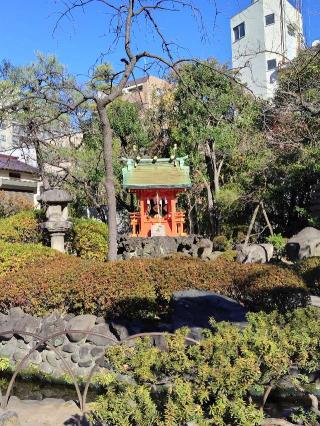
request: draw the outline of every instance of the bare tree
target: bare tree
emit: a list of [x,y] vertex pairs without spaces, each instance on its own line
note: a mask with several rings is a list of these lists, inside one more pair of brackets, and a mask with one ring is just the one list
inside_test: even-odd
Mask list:
[[[113,47],[121,45],[121,51],[120,61],[123,65],[122,69],[115,71],[106,65],[97,66],[86,85],[81,85],[73,78],[61,70],[58,73],[52,65],[52,59],[46,62],[42,57],[43,72],[38,74],[31,90],[25,92],[13,102],[2,107],[8,109],[16,109],[27,99],[40,99],[57,107],[57,113],[56,118],[64,114],[74,113],[79,109],[90,103],[94,104],[100,123],[103,140],[103,153],[105,169],[105,185],[108,203],[109,248],[108,255],[109,260],[115,260],[117,256],[116,196],[112,158],[113,150],[112,144],[113,134],[107,113],[107,108],[113,101],[121,96],[128,81],[143,59],[149,61],[148,66],[157,64],[176,69],[172,51],[173,44],[167,41],[156,19],[157,14],[161,12],[176,12],[183,8],[188,10],[201,19],[199,10],[193,5],[191,0],[151,0],[147,2],[140,0],[122,0],[119,6],[116,2],[104,0],[70,0],[63,3],[66,7],[57,21],[57,26],[64,17],[70,17],[77,8],[85,8],[97,2],[107,9],[109,19],[108,23],[110,30],[114,34]],[[160,43],[163,55],[155,54],[143,49],[134,50],[135,41],[134,30],[139,25],[144,25],[145,31],[152,31]]]

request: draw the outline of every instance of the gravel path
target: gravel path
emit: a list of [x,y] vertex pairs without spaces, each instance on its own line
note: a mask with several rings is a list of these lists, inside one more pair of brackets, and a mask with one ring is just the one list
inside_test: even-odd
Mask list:
[[[9,411],[17,413],[19,421],[19,426],[89,426],[89,424],[83,417],[77,405],[72,401],[67,402],[62,399],[47,398],[41,401],[31,400],[21,400],[14,396],[10,398],[7,411]],[[1,414],[6,412],[1,409],[0,416],[0,426],[2,425],[1,420]]]

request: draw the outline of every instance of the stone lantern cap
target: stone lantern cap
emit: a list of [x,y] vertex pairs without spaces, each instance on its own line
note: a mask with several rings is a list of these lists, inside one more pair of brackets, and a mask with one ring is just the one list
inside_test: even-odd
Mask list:
[[46,191],[41,195],[38,197],[38,201],[41,201],[49,205],[62,204],[66,204],[74,200],[71,194],[64,190],[58,189],[52,189]]

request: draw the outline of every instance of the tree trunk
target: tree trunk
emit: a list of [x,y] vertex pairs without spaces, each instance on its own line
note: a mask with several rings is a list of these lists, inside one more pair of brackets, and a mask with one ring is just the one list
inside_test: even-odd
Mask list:
[[37,165],[39,170],[41,179],[43,184],[43,188],[45,191],[50,189],[50,185],[49,180],[47,174],[45,170],[45,162],[42,149],[41,143],[39,140],[35,140],[34,145],[36,156]]
[[265,390],[262,400],[261,404],[260,405],[260,409],[263,410],[263,408],[264,408],[268,398],[270,394],[273,389],[273,384],[270,384]]
[[187,194],[187,209],[188,209],[187,213],[189,225],[189,234],[194,234],[194,229],[193,214],[195,206],[195,203],[193,206],[192,203],[190,194]]
[[204,148],[204,153],[207,172],[208,178],[209,176],[210,183],[203,177],[207,192],[208,208],[209,217],[210,225],[210,233],[215,236],[216,231],[219,226],[219,221],[217,209],[214,200],[213,194],[216,194],[219,190],[219,176],[217,176],[217,170],[215,164],[215,159],[212,147],[212,143],[209,141],[207,141]]
[[103,150],[105,170],[105,183],[108,205],[108,233],[109,239],[108,260],[117,260],[117,230],[116,215],[117,211],[116,206],[116,195],[115,191],[112,155],[113,151],[112,142],[112,131],[105,107],[103,105],[97,104],[98,112],[102,129],[103,141]]
[[250,224],[248,230],[245,240],[244,245],[246,246],[249,242],[250,237],[252,232],[253,227],[255,223],[260,206],[260,203],[258,203],[253,213]]
[[206,187],[208,203],[208,211],[210,224],[212,236],[213,235],[215,234],[216,226],[216,222],[214,200],[212,195],[211,188],[209,184],[205,179],[204,182]]
[[269,220],[267,213],[265,209],[264,204],[265,203],[261,202],[261,206],[263,214],[265,219],[271,235],[272,237],[274,234],[273,228]]

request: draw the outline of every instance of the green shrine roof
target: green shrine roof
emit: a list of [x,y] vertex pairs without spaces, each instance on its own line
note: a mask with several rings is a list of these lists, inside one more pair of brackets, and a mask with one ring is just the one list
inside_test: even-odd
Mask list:
[[123,179],[123,187],[126,189],[138,189],[161,188],[191,188],[190,171],[188,166],[184,165],[184,161],[187,157],[171,159],[142,159],[138,162],[132,159],[128,159],[126,166],[122,169]]

